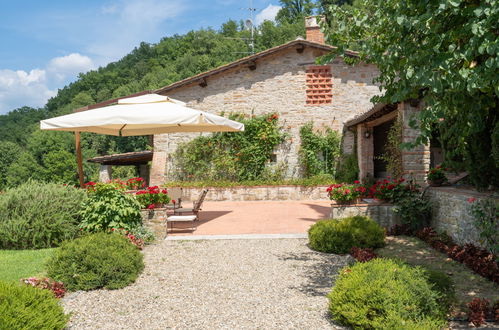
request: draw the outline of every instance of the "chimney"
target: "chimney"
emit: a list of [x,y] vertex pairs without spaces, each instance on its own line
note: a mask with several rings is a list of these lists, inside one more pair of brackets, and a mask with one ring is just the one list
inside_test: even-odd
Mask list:
[[306,39],[308,41],[316,42],[321,44],[325,44],[324,34],[323,33],[320,29],[320,27],[317,21],[318,19],[323,20],[325,16],[308,16],[310,17],[305,17]]

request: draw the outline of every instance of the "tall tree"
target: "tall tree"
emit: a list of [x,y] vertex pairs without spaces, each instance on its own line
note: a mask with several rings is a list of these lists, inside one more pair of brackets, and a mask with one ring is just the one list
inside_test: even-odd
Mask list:
[[279,0],[282,7],[277,14],[276,19],[279,23],[292,23],[297,21],[301,21],[304,17],[312,15],[316,5],[313,0]]
[[[341,54],[349,47],[354,46],[359,52],[360,60],[375,63],[381,72],[378,81],[385,92],[384,96],[373,98],[375,102],[397,102],[419,97],[427,106],[419,115],[419,129],[423,131],[416,143],[428,143],[434,129],[439,130],[447,162],[455,167],[464,166],[476,186],[482,188],[492,185],[499,186],[499,164],[491,157],[493,145],[497,146],[497,136],[499,113],[499,4],[497,0],[442,0],[436,1],[406,0],[402,2],[398,0],[359,0],[360,6],[351,7],[332,5],[326,8],[326,30],[330,42],[339,48],[331,57]],[[413,121],[413,126],[417,125],[418,121]]]

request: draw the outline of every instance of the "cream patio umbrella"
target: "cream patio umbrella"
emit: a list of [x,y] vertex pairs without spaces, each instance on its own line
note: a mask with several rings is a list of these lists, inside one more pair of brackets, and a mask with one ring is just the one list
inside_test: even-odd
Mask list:
[[146,94],[141,96],[119,99],[116,104],[56,117],[40,121],[40,129],[45,130],[74,131],[76,136],[76,146],[80,184],[83,187],[83,171],[80,140],[80,132],[91,132],[109,135],[124,136],[150,135],[163,133],[180,132],[233,132],[244,131],[244,124],[220,116],[186,107],[185,103],[157,94]]

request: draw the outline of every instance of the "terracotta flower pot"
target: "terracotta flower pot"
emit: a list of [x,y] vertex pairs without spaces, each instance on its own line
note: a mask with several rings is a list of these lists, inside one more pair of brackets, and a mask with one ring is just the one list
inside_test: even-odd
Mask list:
[[432,187],[437,187],[441,186],[444,182],[444,180],[442,179],[438,179],[436,180],[427,180],[428,184]]

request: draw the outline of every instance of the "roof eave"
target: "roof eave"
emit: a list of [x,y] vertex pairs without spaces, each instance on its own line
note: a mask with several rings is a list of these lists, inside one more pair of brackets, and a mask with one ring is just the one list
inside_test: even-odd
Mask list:
[[[246,64],[256,60],[273,54],[279,51],[300,45],[307,47],[311,47],[329,52],[336,49],[336,47],[301,39],[297,39],[289,42],[263,51],[240,59],[194,76],[190,77],[155,90],[155,93],[162,94],[177,88],[200,81],[200,82],[205,78]],[[355,52],[349,50],[345,55],[356,57],[359,55]]]

